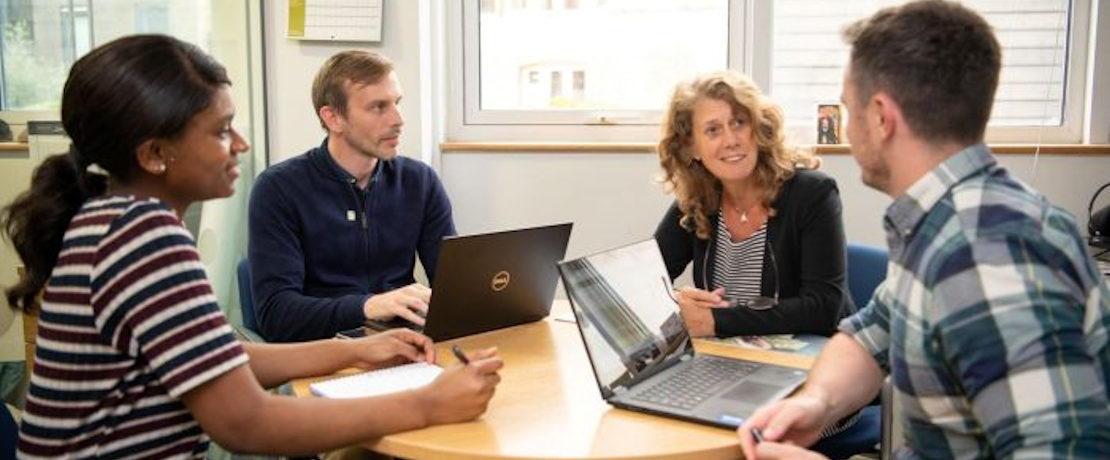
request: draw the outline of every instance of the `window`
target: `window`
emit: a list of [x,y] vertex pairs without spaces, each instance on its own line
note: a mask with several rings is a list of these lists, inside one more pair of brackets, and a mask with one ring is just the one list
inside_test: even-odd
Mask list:
[[61,91],[69,68],[75,60],[96,46],[131,33],[165,33],[205,47],[211,27],[211,1],[177,0],[0,0],[0,24],[3,28],[2,43],[3,51],[0,56],[0,109],[8,111],[55,111],[59,108]]
[[[1077,11],[1086,7],[1078,2],[1063,0],[964,0],[964,4],[978,11],[992,25],[1003,48],[1003,68],[990,123],[993,130],[1010,140],[1035,141],[1027,134],[1044,135],[1041,127],[1052,128],[1047,134],[1052,137],[1078,139],[1078,131],[1065,130],[1065,122],[1082,117],[1082,111],[1067,112],[1068,108],[1082,108],[1082,99],[1068,99],[1068,89],[1073,97],[1082,94],[1081,79],[1070,88],[1067,81],[1069,70],[1081,75],[1086,52],[1082,39],[1069,43],[1069,38],[1080,38],[1086,35],[1082,27],[1069,23],[1069,17],[1086,18],[1089,13]],[[779,0],[774,2],[770,92],[786,112],[788,125],[811,131],[817,120],[816,107],[823,103],[836,103],[840,96],[843,71],[849,50],[840,37],[841,27],[882,7],[903,2],[894,0],[874,0],[866,2],[828,2],[817,0]]]
[[[665,98],[675,81],[686,75],[723,67],[728,64],[728,0],[630,0],[603,4],[565,0],[547,3],[544,9],[529,1],[521,6],[506,2],[483,2],[478,14],[479,31],[478,38],[480,72],[477,87],[482,110],[557,109],[657,110],[659,98]],[[520,77],[524,68],[549,68],[551,99],[538,106],[531,100],[519,97],[527,92],[508,90],[527,84]],[[563,88],[565,78],[586,73],[600,76],[595,89],[583,90],[583,97],[571,104],[563,97],[572,93]]]
[[[461,0],[448,6],[449,36],[462,36],[448,52],[450,70],[447,137],[452,140],[557,140],[654,141],[660,116],[677,82],[703,72],[730,67],[751,75],[785,110],[791,140],[814,143],[817,105],[837,102],[848,49],[839,36],[842,26],[902,0],[873,0],[858,2],[830,2],[826,0],[606,0],[553,1],[554,8],[537,8],[534,2],[513,0]],[[988,140],[1016,142],[1080,142],[1084,123],[1084,93],[1088,85],[1087,48],[1092,9],[1090,0],[968,0],[964,3],[982,13],[993,26],[1003,47],[1003,69]]]
[[729,34],[730,2],[726,0],[557,0],[549,2],[506,0],[450,2],[456,16],[470,18],[457,53],[465,53],[466,76],[457,93],[465,99],[464,125],[569,125],[627,123],[643,126],[658,123],[661,104],[666,103],[675,82],[695,74],[729,66],[730,58]]

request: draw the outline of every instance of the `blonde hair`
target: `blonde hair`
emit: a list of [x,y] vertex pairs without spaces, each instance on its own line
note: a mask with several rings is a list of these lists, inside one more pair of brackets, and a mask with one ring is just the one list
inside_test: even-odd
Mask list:
[[341,115],[347,116],[347,84],[371,85],[380,82],[392,72],[394,64],[390,59],[376,52],[359,50],[350,50],[338,53],[330,57],[318,71],[312,84],[312,96],[313,104],[322,128],[327,131],[327,125],[319,115],[321,107],[328,106]]
[[692,80],[677,85],[671,98],[662,126],[662,137],[657,147],[663,172],[660,180],[667,192],[675,195],[682,214],[681,225],[689,228],[692,219],[697,237],[707,240],[711,232],[709,215],[720,209],[721,182],[696,160],[692,151],[693,119],[694,106],[701,99],[708,98],[729,103],[735,115],[747,115],[753,128],[753,136],[758,149],[756,164],[752,177],[760,191],[759,202],[774,215],[771,205],[784,183],[792,177],[797,167],[811,168],[819,164],[813,154],[786,145],[783,130],[783,113],[780,107],[767,99],[751,79],[735,71],[719,71],[702,75]]

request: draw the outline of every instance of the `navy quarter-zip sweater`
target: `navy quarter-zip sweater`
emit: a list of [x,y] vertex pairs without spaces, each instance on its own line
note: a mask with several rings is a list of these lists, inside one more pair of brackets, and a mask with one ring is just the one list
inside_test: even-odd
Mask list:
[[265,169],[257,179],[250,195],[248,253],[254,300],[263,338],[273,342],[303,341],[333,337],[336,332],[358,326],[365,321],[363,305],[367,297],[411,284],[417,254],[431,281],[442,238],[456,234],[447,193],[433,170],[422,162],[401,156],[379,162],[366,189],[360,189],[353,178],[329,155],[326,138],[321,146]]

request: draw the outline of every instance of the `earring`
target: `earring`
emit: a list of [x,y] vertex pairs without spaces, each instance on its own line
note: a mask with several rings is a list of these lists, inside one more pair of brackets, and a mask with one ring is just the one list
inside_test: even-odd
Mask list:
[[160,163],[154,167],[154,172],[157,174],[161,174],[165,172],[167,168],[165,163]]

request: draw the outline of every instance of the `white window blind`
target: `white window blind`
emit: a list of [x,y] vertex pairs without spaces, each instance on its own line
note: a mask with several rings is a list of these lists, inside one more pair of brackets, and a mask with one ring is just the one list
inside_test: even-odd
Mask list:
[[[479,81],[477,87],[481,111],[514,111],[514,122],[527,122],[527,111],[659,111],[665,104],[676,82],[696,74],[728,67],[729,4],[727,0],[523,0],[485,0],[478,12]],[[592,120],[581,116],[570,120],[581,123]],[[535,122],[552,121],[541,116]]]
[[[1060,126],[1065,122],[1066,86],[1069,55],[1069,15],[1072,4],[1067,0],[969,0],[962,3],[982,14],[993,27],[1002,47],[1003,65],[990,125],[995,126],[1027,127]],[[790,125],[815,126],[817,104],[835,102],[840,98],[843,70],[848,58],[848,48],[841,39],[840,32],[845,25],[871,14],[879,8],[903,2],[888,0],[837,2],[822,0],[776,0],[774,4],[771,92],[775,100],[783,106]]]

